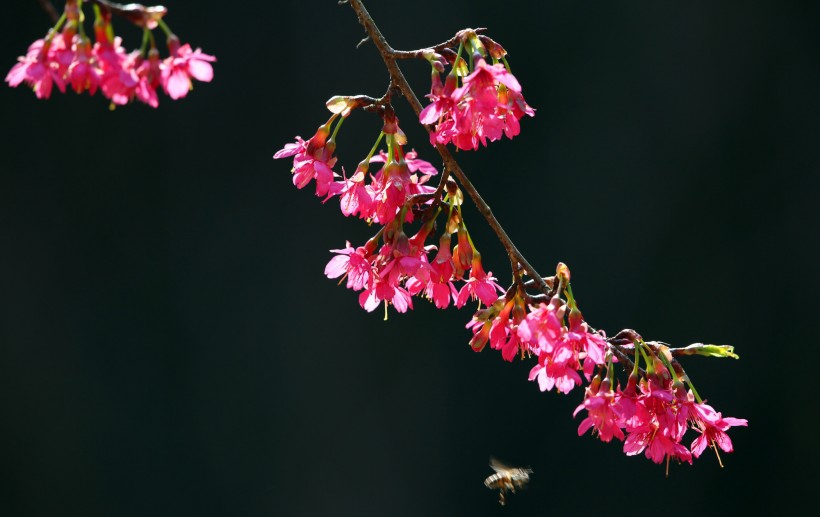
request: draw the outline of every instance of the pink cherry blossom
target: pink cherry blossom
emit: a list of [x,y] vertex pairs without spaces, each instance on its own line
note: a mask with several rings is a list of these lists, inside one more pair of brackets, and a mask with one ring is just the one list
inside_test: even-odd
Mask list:
[[501,350],[503,359],[508,362],[513,360],[519,352],[519,340],[516,328],[517,324],[511,317],[515,304],[515,300],[511,299],[506,302],[498,315],[492,322],[489,334],[490,348],[497,350]]
[[537,380],[541,391],[549,391],[555,386],[559,392],[567,393],[582,382],[577,372],[581,367],[579,360],[585,340],[578,332],[569,332],[563,322],[566,306],[559,297],[555,295],[548,305],[543,303],[533,307],[518,327],[518,334],[525,346],[530,352],[538,354],[538,363],[530,370],[529,381]]
[[134,97],[139,80],[135,68],[138,53],[127,54],[121,43],[121,38],[115,37],[112,42],[106,39],[96,41],[92,51],[102,72],[101,87],[103,95],[116,105],[125,105]]
[[38,99],[48,99],[52,91],[52,87],[55,83],[61,92],[65,92],[65,84],[59,71],[59,63],[56,61],[52,46],[60,46],[61,38],[55,38],[49,42],[39,39],[30,45],[26,55],[18,58],[18,63],[12,67],[5,79],[11,87],[15,87],[24,81],[32,87]]
[[519,325],[517,331],[521,340],[528,345],[531,352],[537,354],[546,353],[551,354],[557,345],[561,342],[564,330],[563,321],[566,306],[560,298],[556,296],[547,304],[542,303],[530,310],[525,319]]
[[392,229],[384,232],[393,236],[391,241],[382,245],[377,254],[373,252],[376,240],[371,240],[365,247],[353,248],[348,242],[346,248],[332,251],[338,254],[326,265],[325,274],[330,278],[338,278],[347,274],[347,287],[357,291],[362,291],[359,296],[359,304],[369,312],[375,310],[381,302],[391,303],[398,312],[404,312],[413,308],[412,295],[418,293],[429,281],[429,274],[427,254],[435,248],[431,246],[423,246],[424,236],[419,234],[409,239],[401,230],[399,224],[395,224],[398,230]]
[[640,390],[632,399],[634,412],[624,420],[624,427],[628,434],[624,442],[623,451],[630,456],[644,452],[646,457],[656,463],[661,463],[667,458],[692,463],[692,453],[680,443],[686,431],[685,419],[680,418],[687,413],[686,399],[682,400],[671,391],[672,383],[663,375],[665,368],[663,372],[650,374],[647,379],[641,379],[639,386]]
[[722,417],[721,413],[716,411],[710,406],[704,403],[694,405],[695,412],[694,419],[696,425],[694,429],[701,434],[692,442],[691,447],[692,454],[696,457],[700,456],[708,444],[715,444],[726,452],[733,452],[733,444],[726,432],[729,428],[737,426],[747,426],[749,422],[745,419],[741,419],[730,417]]
[[602,442],[609,442],[614,436],[623,442],[624,434],[621,429],[623,420],[624,411],[615,392],[609,389],[609,384],[606,380],[600,390],[594,390],[591,386],[586,389],[585,398],[582,404],[577,407],[573,414],[574,417],[584,408],[589,414],[580,424],[578,430],[578,436],[582,435],[592,427],[597,432]]
[[358,168],[352,177],[333,182],[330,186],[328,192],[328,198],[339,194],[340,198],[340,205],[343,215],[348,216],[359,214],[362,219],[371,219],[374,213],[374,194],[372,189],[366,182],[367,175],[365,170]]
[[568,320],[570,325],[565,337],[571,344],[570,346],[579,353],[579,358],[584,358],[583,367],[585,377],[589,380],[595,366],[605,364],[605,352],[607,348],[606,342],[604,336],[596,332],[590,332],[589,327],[583,319],[580,312],[575,308],[570,313]]
[[192,88],[192,78],[203,82],[210,82],[213,78],[213,69],[211,63],[217,61],[214,56],[202,53],[200,49],[192,50],[189,44],[179,45],[179,40],[172,37],[169,41],[170,56],[161,63],[161,83],[167,95],[175,100],[185,97]]
[[328,194],[334,175],[332,168],[336,162],[336,158],[332,155],[336,145],[326,140],[329,135],[328,124],[319,128],[314,136],[307,142],[297,135],[295,143],[286,144],[284,148],[275,153],[274,159],[294,156],[293,177],[293,184],[300,189],[308,185],[312,180],[316,179],[316,195],[321,197]]
[[476,252],[473,259],[469,277],[465,285],[461,289],[458,294],[456,302],[457,307],[463,307],[469,299],[473,300],[477,299],[486,305],[490,305],[498,299],[499,294],[505,290],[496,282],[496,278],[492,276],[492,272],[485,273],[481,262],[480,255]]
[[473,333],[473,337],[469,343],[473,350],[477,352],[481,351],[490,339],[490,332],[494,321],[504,306],[507,301],[503,298],[499,298],[495,303],[485,308],[478,310],[473,316],[470,322],[467,323],[466,328],[470,329]]
[[452,299],[454,303],[457,297],[457,291],[452,281],[453,277],[454,271],[450,246],[450,238],[449,234],[444,234],[441,239],[437,254],[432,262],[427,265],[429,272],[429,279],[425,287],[425,294],[428,299],[432,300],[437,308],[444,309],[448,307]]
[[419,115],[420,122],[425,125],[436,124],[436,128],[430,135],[431,145],[448,143],[454,135],[455,120],[452,115],[456,107],[456,103],[452,96],[457,86],[457,77],[453,74],[449,74],[443,86],[441,82],[440,74],[437,72],[432,75],[431,93],[426,96],[431,99],[432,103],[423,109]]
[[138,79],[138,83],[135,90],[135,96],[142,102],[156,109],[159,103],[157,93],[157,89],[160,85],[161,74],[159,52],[155,49],[151,49],[148,55],[148,59],[138,59],[137,63],[136,72]]
[[[437,173],[436,169],[428,162],[417,158],[415,151],[411,151],[397,160],[389,160],[386,154],[382,152],[370,159],[370,163],[386,163],[384,167],[373,176],[369,189],[373,202],[372,211],[366,218],[383,225],[391,222],[410,197],[419,194],[431,194],[436,188],[425,185],[431,176]],[[412,222],[412,212],[407,211],[407,222]],[[415,172],[422,172],[421,177]]]
[[67,73],[69,82],[76,93],[81,93],[86,90],[92,95],[96,92],[100,85],[102,80],[102,74],[96,64],[96,57],[93,55],[90,41],[86,38],[75,36],[74,43],[76,51],[73,60],[68,67]]
[[562,343],[550,353],[541,353],[537,364],[530,370],[529,381],[537,380],[541,391],[549,391],[554,387],[561,393],[567,394],[577,385],[581,385],[581,378],[578,374],[576,366],[573,362],[573,351]]
[[325,269],[325,275],[332,279],[347,275],[347,288],[357,291],[363,289],[369,284],[373,274],[372,267],[369,259],[370,253],[366,247],[361,247],[355,248],[351,247],[350,242],[346,242],[346,247],[342,249],[331,250],[331,252],[338,254],[328,263]]

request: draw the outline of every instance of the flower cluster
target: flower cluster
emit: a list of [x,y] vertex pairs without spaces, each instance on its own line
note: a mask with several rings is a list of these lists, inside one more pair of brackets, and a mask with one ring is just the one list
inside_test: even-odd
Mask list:
[[[346,216],[355,216],[382,227],[364,246],[354,247],[348,242],[344,249],[330,250],[336,254],[324,270],[329,278],[347,277],[347,288],[360,291],[359,304],[371,312],[382,303],[393,306],[399,313],[413,308],[412,297],[418,295],[429,299],[439,308],[447,308],[451,302],[460,308],[473,298],[489,305],[496,301],[501,290],[492,274],[484,271],[480,256],[470,239],[456,200],[460,198],[460,192],[447,193],[444,200],[450,203],[447,229],[441,234],[438,246],[426,243],[432,234],[440,209],[432,205],[436,189],[427,185],[430,178],[439,173],[430,163],[418,158],[416,151],[404,152],[405,137],[392,114],[386,115],[385,126],[369,155],[359,163],[351,177],[333,172],[335,164],[336,135],[344,119],[336,112],[307,142],[299,137],[275,154],[274,158],[293,157],[292,177],[294,185],[301,189],[315,180],[317,196],[329,199],[338,195],[342,213]],[[411,237],[405,233],[405,225],[413,223],[419,215],[423,216],[421,226]],[[386,140],[387,150],[375,153],[382,139]],[[382,165],[374,174],[369,172],[373,163]],[[457,243],[451,250],[452,233],[457,234]],[[465,282],[458,290],[455,282]]]
[[[593,428],[602,441],[622,440],[627,456],[642,453],[655,462],[672,459],[690,462],[709,446],[730,452],[733,446],[726,432],[730,427],[747,425],[745,420],[725,417],[703,402],[675,357],[694,354],[734,358],[731,347],[698,344],[676,350],[655,342],[645,342],[635,331],[625,330],[610,338],[586,323],[571,290],[569,267],[559,262],[554,276],[543,278],[526,265],[508,241],[506,246],[513,269],[513,283],[506,291],[485,267],[467,228],[462,209],[464,197],[457,183],[449,175],[451,163],[441,176],[432,164],[403,149],[407,142],[389,102],[393,84],[383,98],[335,96],[326,103],[332,115],[308,141],[298,137],[275,154],[274,158],[293,158],[292,182],[300,190],[315,181],[315,194],[325,202],[338,196],[343,216],[356,216],[379,229],[360,247],[347,242],[344,248],[331,250],[334,255],[325,268],[325,275],[358,292],[358,303],[370,313],[383,304],[386,318],[389,305],[402,314],[413,308],[414,297],[424,297],[441,309],[477,302],[478,307],[467,327],[473,333],[469,344],[476,352],[488,347],[499,351],[504,361],[537,357],[529,373],[529,381],[537,381],[540,390],[567,394],[586,383],[584,401],[575,412],[588,411],[580,425],[579,435]],[[438,74],[444,71],[445,49],[415,51],[434,65],[432,103],[420,113],[421,123],[436,125],[430,136],[433,144],[452,143],[461,149],[474,149],[505,134],[511,138],[519,133],[519,118],[535,113],[522,98],[520,85],[508,70],[501,46],[469,30],[460,32],[454,40],[462,42],[458,53],[453,52],[452,69],[443,85]],[[357,108],[380,114],[384,126],[371,150],[350,175],[337,171],[337,136],[344,120]],[[615,364],[633,372],[622,390],[614,371]],[[470,72],[459,54],[466,45],[474,55]],[[688,428],[701,434],[688,448],[681,443]],[[377,151],[383,140],[387,150]],[[438,175],[438,186],[429,184]],[[457,176],[466,188],[467,179]]]
[[[164,8],[147,8],[138,4],[123,6],[130,19],[144,29],[143,48],[130,52],[125,51],[120,37],[114,36],[111,20],[111,9],[94,4],[94,44],[84,31],[82,0],[70,0],[66,3],[65,12],[45,38],[36,40],[12,68],[5,79],[13,88],[24,82],[32,88],[38,99],[49,99],[55,85],[62,94],[69,86],[77,93],[88,92],[91,96],[99,90],[113,105],[124,105],[136,99],[156,109],[159,103],[157,91],[161,88],[172,99],[184,98],[192,88],[192,79],[207,82],[212,81],[214,57],[203,53],[200,49],[192,50],[189,44],[182,44],[163,21]],[[169,55],[162,60],[151,30],[160,26],[165,32]]]
[[[569,304],[556,294],[546,303],[542,302],[527,306],[525,296],[514,290],[510,290],[507,295],[486,308],[478,310],[467,327],[474,333],[470,344],[478,352],[488,343],[492,349],[500,350],[505,361],[512,361],[516,356],[533,355],[538,357],[538,363],[530,370],[529,381],[537,380],[541,391],[548,391],[555,387],[559,392],[568,393],[582,381],[577,371],[582,371],[588,381],[597,365],[603,365],[608,347],[604,334],[589,329],[570,293]],[[558,264],[558,274],[552,280],[568,286],[569,270],[564,264]],[[568,304],[571,309],[567,315]]]
[[[657,463],[670,459],[692,463],[692,457],[699,457],[707,445],[730,452],[734,449],[726,431],[731,427],[747,425],[747,420],[725,417],[703,402],[691,386],[687,391],[679,374],[675,370],[676,363],[669,348],[655,343],[646,343],[633,331],[621,332],[618,337],[627,334],[634,344],[620,347],[617,343],[623,339],[608,341],[603,333],[590,329],[579,310],[569,287],[569,270],[560,263],[555,278],[564,285],[567,301],[556,295],[548,302],[526,307],[523,299],[517,295],[508,296],[477,312],[468,326],[473,332],[472,347],[480,351],[488,342],[491,348],[500,350],[505,360],[512,361],[516,356],[533,355],[538,356],[538,362],[530,371],[529,379],[538,381],[541,391],[555,390],[565,394],[583,383],[580,371],[590,384],[586,387],[584,400],[574,412],[574,416],[584,409],[588,412],[578,428],[579,437],[592,428],[603,442],[610,442],[613,437],[624,442],[623,451],[630,456],[645,452],[646,457]],[[613,350],[634,351],[633,371],[624,390],[617,384],[612,365],[619,362]],[[700,434],[687,449],[681,442],[689,428]],[[698,347],[708,356],[726,354],[715,347]],[[642,358],[646,369],[638,369]]]
[[[480,143],[486,147],[488,141],[498,140],[504,135],[511,139],[520,133],[520,119],[525,115],[534,116],[534,111],[523,98],[520,84],[511,72],[505,58],[506,52],[501,46],[485,36],[478,36],[472,31],[463,31],[460,35],[461,45],[450,72],[442,84],[440,74],[445,59],[436,53],[426,55],[433,65],[431,93],[427,97],[433,102],[423,109],[419,115],[421,123],[436,125],[430,136],[432,145],[452,143],[461,150],[476,150]],[[469,71],[460,55],[465,46],[473,53]],[[487,63],[488,57],[493,61],[492,65]]]
[[[732,443],[726,432],[730,427],[747,426],[747,420],[723,416],[702,400],[693,389],[686,390],[683,383],[675,372],[668,349],[660,346],[657,351],[641,340],[635,343],[636,355],[635,372],[630,376],[625,389],[614,389],[611,373],[604,377],[598,375],[586,389],[584,401],[575,411],[574,415],[585,409],[588,415],[581,423],[578,429],[579,436],[592,428],[603,442],[609,442],[614,437],[624,442],[623,451],[629,456],[645,453],[646,457],[659,464],[670,459],[692,463],[692,457],[699,457],[709,444],[717,452],[718,447],[726,452],[733,452]],[[688,448],[681,443],[689,428],[700,434]],[[638,379],[637,368],[640,355],[647,362],[646,375]]]

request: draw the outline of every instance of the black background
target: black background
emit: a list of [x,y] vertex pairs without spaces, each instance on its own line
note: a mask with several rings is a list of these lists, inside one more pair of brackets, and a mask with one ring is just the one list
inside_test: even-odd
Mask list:
[[[572,269],[574,290],[587,320],[611,333],[625,327],[679,345],[701,341],[736,345],[741,361],[692,358],[685,363],[700,393],[726,415],[750,419],[749,427],[730,432],[737,452],[723,456],[723,470],[709,452],[691,465],[672,465],[668,480],[662,467],[578,433],[571,414],[582,394],[543,394],[525,379],[531,363],[505,364],[496,351],[475,354],[468,348],[470,309],[438,311],[422,300],[406,315],[363,312],[354,294],[322,276],[331,249],[365,241],[371,229],[290,184],[290,160],[272,161],[271,155],[298,134],[307,139],[328,116],[323,102],[333,94],[382,94],[388,78],[372,45],[354,48],[364,34],[349,7],[323,2],[168,2],[168,23],[183,39],[217,56],[215,79],[176,103],[163,96],[158,111],[138,104],[109,111],[104,98],[65,94],[40,102],[25,88],[1,88],[0,236],[0,515],[493,515],[663,512],[672,515],[795,510],[817,489],[816,400],[816,259],[820,108],[819,13],[815,2],[687,2],[465,1],[370,2],[371,13],[394,48],[407,49],[438,43],[464,27],[484,26],[504,47],[537,117],[522,121],[522,135],[458,157],[522,251],[545,274],[562,260]],[[50,22],[34,1],[5,4],[0,59],[8,69]],[[531,487],[502,509],[482,483],[490,454],[535,469]],[[356,113],[341,131],[337,154],[348,171],[364,156],[380,128],[375,116]],[[488,268],[507,281],[504,253],[473,210],[466,219]],[[439,164],[404,101],[396,103],[402,126],[424,158]],[[425,62],[401,63],[420,96],[430,87]],[[128,48],[139,45],[140,32],[116,20]]]

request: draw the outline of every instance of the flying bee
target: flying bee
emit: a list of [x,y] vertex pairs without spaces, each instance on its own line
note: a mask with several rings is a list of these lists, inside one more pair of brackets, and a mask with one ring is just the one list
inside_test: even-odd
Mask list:
[[485,486],[493,490],[499,490],[499,504],[503,506],[506,505],[506,495],[507,491],[515,493],[517,489],[525,488],[530,479],[530,475],[534,472],[529,468],[509,467],[503,464],[496,459],[491,457],[490,460],[490,467],[492,467],[495,473],[487,477],[484,482]]

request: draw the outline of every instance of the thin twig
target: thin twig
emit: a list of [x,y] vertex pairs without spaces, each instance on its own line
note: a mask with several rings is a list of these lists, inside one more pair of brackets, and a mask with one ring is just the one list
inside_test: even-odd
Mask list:
[[[419,59],[424,58],[424,53],[431,50],[437,52],[439,52],[445,49],[457,46],[460,42],[461,36],[464,32],[469,31],[478,34],[487,30],[488,29],[482,27],[475,29],[466,29],[460,32],[453,37],[441,43],[427,48],[410,51],[392,50],[393,56],[396,59]],[[370,39],[369,37],[364,39]]]
[[[497,236],[506,250],[514,272],[521,267],[531,279],[535,281],[538,290],[545,293],[549,292],[549,287],[535,269],[518,250],[493,214],[489,206],[481,196],[461,168],[450,152],[445,146],[438,144],[436,148],[442,159],[446,170],[456,177]],[[413,91],[396,62],[396,52],[387,42],[370,15],[360,0],[346,0],[357,15],[359,21],[377,48],[390,74],[393,83],[399,88],[417,116],[422,110],[421,103]],[[432,132],[432,128],[425,126],[428,132]]]
[[[96,4],[112,13],[127,19],[136,25],[141,27],[154,28],[159,20],[167,13],[167,9],[163,6],[159,5],[153,6],[147,6],[135,3],[121,4],[104,0],[87,0],[89,3]],[[59,19],[59,14],[53,5],[49,0],[37,0],[40,5],[49,16],[55,25]]]
[[47,14],[51,19],[53,24],[56,24],[59,19],[59,15],[57,11],[53,5],[49,0],[37,0],[40,5]]
[[127,19],[137,26],[152,29],[157,26],[160,19],[167,14],[167,8],[161,5],[151,6],[147,6],[135,3],[121,4],[105,0],[87,0],[113,13]]

